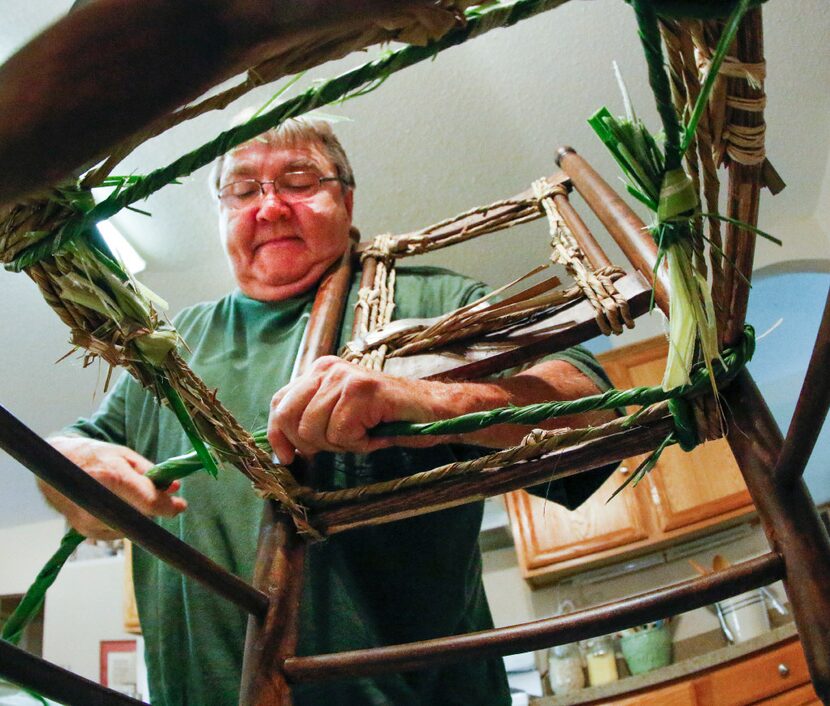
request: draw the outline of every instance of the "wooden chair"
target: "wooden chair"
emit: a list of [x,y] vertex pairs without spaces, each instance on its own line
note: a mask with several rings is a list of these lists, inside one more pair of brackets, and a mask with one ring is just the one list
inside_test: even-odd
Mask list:
[[[727,438],[746,481],[771,547],[770,553],[718,572],[617,602],[563,616],[478,633],[330,655],[296,656],[297,618],[305,543],[291,518],[273,501],[266,502],[253,585],[240,580],[151,522],[77,468],[4,409],[0,408],[0,445],[42,479],[152,553],[250,613],[240,703],[261,706],[289,705],[291,683],[417,669],[445,662],[533,650],[603,634],[696,608],[779,579],[783,579],[817,692],[826,704],[830,698],[830,591],[830,542],[801,477],[830,403],[830,389],[825,371],[830,359],[830,302],[829,298],[795,415],[785,440],[746,369],[722,391],[732,417]],[[673,428],[669,414],[659,414],[614,435],[555,450],[537,460],[524,463],[520,474],[509,465],[484,480],[473,476],[406,490],[385,498],[312,512],[313,527],[330,533],[393,520],[533,484],[547,478],[573,474],[654,449]],[[655,280],[657,248],[639,219],[574,149],[563,148],[557,157],[562,172],[549,180],[564,187],[555,197],[559,211],[593,268],[605,266],[609,261],[570,204],[566,190],[576,190],[620,247],[632,266],[626,300],[634,315],[645,312],[652,287],[656,304],[668,314],[668,288],[660,269]],[[135,704],[140,702],[93,684],[0,641],[0,675],[65,703]],[[319,288],[301,358],[301,366],[333,350],[356,257],[348,252]],[[482,358],[440,373],[444,378],[482,376],[594,336],[600,328],[595,318],[588,315],[555,335],[515,346],[507,354]],[[734,227],[727,230],[725,249],[736,273],[727,262],[725,301],[729,302],[729,315],[723,328],[724,345],[736,344],[743,329],[754,243],[752,232]],[[730,214],[754,224],[764,165],[733,162],[729,168]],[[738,41],[739,58],[746,62],[761,62],[760,9],[749,14]],[[366,281],[381,259],[369,253],[361,264]],[[749,123],[760,119],[757,112],[734,117]],[[4,160],[4,133],[0,125],[0,161]],[[13,184],[0,194],[4,198],[20,187]],[[85,155],[101,146],[89,143]],[[78,157],[65,154],[64,165]]]

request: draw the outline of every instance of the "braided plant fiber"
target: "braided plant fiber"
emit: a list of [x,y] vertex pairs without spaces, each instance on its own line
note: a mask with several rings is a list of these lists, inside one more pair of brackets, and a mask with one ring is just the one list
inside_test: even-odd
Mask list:
[[[145,177],[107,178],[108,170],[140,142],[134,140],[115,150],[111,158],[83,182],[85,187],[102,184],[117,186],[109,198],[95,207],[88,190],[65,184],[40,200],[29,200],[0,214],[0,257],[10,271],[24,271],[37,282],[46,299],[72,331],[73,343],[88,350],[86,362],[99,355],[112,365],[123,365],[143,384],[172,407],[197,451],[161,464],[150,472],[161,486],[201,468],[214,472],[216,465],[208,445],[222,458],[241,467],[260,493],[279,500],[302,532],[314,534],[295,498],[307,496],[309,503],[324,501],[298,487],[286,469],[272,466],[263,434],[248,435],[177,355],[178,336],[157,313],[158,299],[127,274],[96,239],[93,226],[238,145],[285,120],[324,105],[371,91],[392,73],[434,56],[439,52],[499,26],[507,26],[561,4],[566,0],[518,0],[512,3],[466,10],[466,23],[425,46],[408,46],[310,89]],[[695,394],[715,379],[707,371],[698,371],[680,391],[641,390],[628,397],[618,391],[584,409],[625,404],[649,404],[648,399],[670,399],[675,408],[676,431],[657,451],[675,439],[689,444],[688,419],[679,395]],[[23,613],[13,616],[3,631],[3,639],[18,641],[27,620],[42,605],[43,594],[82,537],[71,530],[20,606]],[[708,17],[734,2],[654,2],[659,13]],[[654,62],[654,12],[638,3],[638,17],[642,15],[644,46]],[[180,111],[140,136],[141,140],[184,118],[220,105],[221,100]],[[724,352],[726,378],[733,367],[742,365],[751,353],[750,333],[736,350]],[[488,423],[530,423],[542,410],[518,410],[516,420],[495,414]],[[550,403],[545,417],[584,411],[566,403]],[[260,83],[265,69],[260,77],[250,76],[237,95]],[[665,159],[666,166],[674,165],[675,135]],[[584,439],[598,430],[576,430]],[[670,92],[665,90],[662,98],[670,105]],[[562,443],[566,437],[561,436],[550,448]],[[394,434],[409,433],[396,428]]]
[[[25,270],[37,283],[48,302],[71,329],[73,344],[87,348],[86,364],[99,355],[112,365],[124,365],[142,384],[171,406],[207,469],[216,470],[209,446],[223,459],[236,465],[251,479],[258,493],[279,500],[303,533],[314,534],[298,504],[290,496],[296,484],[287,468],[275,466],[218,401],[214,392],[205,388],[174,350],[178,340],[174,330],[160,319],[153,303],[159,301],[114,263],[102,243],[87,247],[94,238],[94,225],[257,135],[287,119],[329,103],[373,89],[393,72],[434,56],[440,51],[500,26],[507,26],[561,4],[565,0],[518,0],[514,3],[467,11],[464,26],[425,46],[408,46],[311,89],[246,124],[222,134],[204,146],[145,177],[111,178],[108,183],[100,170],[86,184],[114,184],[112,195],[96,206],[88,189],[67,185],[57,188],[45,198],[30,200],[0,213],[0,258],[11,271]],[[85,263],[77,263],[78,253],[86,254]],[[146,355],[151,342],[154,355]]]
[[[751,5],[751,0],[738,0],[713,57],[707,77],[699,91],[687,126],[681,127],[663,57],[656,4],[645,0],[632,0],[649,74],[649,79],[665,136],[663,150],[634,113],[623,84],[620,79],[628,118],[614,118],[606,108],[600,111],[588,121],[611,152],[629,180],[628,190],[655,213],[656,220],[650,229],[658,248],[657,267],[667,263],[670,282],[670,345],[663,385],[666,390],[689,383],[689,373],[697,351],[707,367],[718,358],[718,324],[712,292],[707,281],[707,273],[698,223],[701,217],[697,183],[682,167],[683,156],[693,147],[697,126],[704,112],[718,72],[743,17]],[[722,288],[717,278],[722,277],[721,268],[714,268],[715,292]]]

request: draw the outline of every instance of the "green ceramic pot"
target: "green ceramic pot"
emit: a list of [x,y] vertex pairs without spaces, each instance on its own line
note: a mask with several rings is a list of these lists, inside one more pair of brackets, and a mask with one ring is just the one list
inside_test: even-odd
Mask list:
[[621,638],[620,645],[630,671],[632,675],[644,673],[671,664],[672,658],[672,642],[670,632],[665,624],[659,628],[644,630],[629,634]]

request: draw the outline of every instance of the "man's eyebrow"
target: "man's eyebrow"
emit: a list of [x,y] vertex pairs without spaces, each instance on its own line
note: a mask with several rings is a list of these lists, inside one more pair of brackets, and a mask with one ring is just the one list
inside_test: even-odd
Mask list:
[[301,158],[292,161],[286,165],[285,171],[312,170],[317,171],[321,171],[320,166],[313,160],[305,158]]
[[252,165],[244,163],[233,165],[231,169],[224,175],[226,178],[230,177],[230,178],[242,176],[249,176],[253,175],[255,171],[255,167]]
[[[306,158],[298,158],[285,165],[283,172],[301,171],[308,170],[314,171],[322,173],[323,169],[314,160]],[[257,172],[257,167],[252,164],[243,162],[234,164],[225,176],[226,178],[251,177],[255,176]]]

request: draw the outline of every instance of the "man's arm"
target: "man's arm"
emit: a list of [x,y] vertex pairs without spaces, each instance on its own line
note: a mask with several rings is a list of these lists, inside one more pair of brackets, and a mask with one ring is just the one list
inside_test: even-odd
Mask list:
[[[171,495],[179,488],[180,484],[177,480],[165,490],[159,490],[144,474],[154,465],[148,460],[127,447],[80,436],[53,436],[47,440],[60,452],[110,490],[148,516],[173,517],[187,508],[185,499]],[[38,479],[38,485],[44,497],[50,505],[64,516],[72,527],[85,536],[94,539],[106,540],[119,539],[122,535],[68,499],[46,483]]]
[[[110,490],[148,516],[172,517],[184,510],[187,504],[183,499],[171,496],[180,486],[177,482],[163,492],[159,490],[144,475],[153,463],[127,446],[126,410],[129,391],[136,384],[125,374],[118,380],[97,411],[89,419],[80,419],[73,425],[46,439],[60,452]],[[118,533],[43,482],[38,481],[39,488],[49,504],[66,517],[71,526],[87,537],[107,540],[119,538]]]
[[[544,361],[523,372],[509,378],[472,383],[448,383],[397,378],[363,369],[330,356],[317,360],[311,370],[276,393],[272,399],[267,438],[282,463],[291,463],[297,450],[307,456],[322,451],[346,451],[364,453],[390,446],[426,446],[455,442],[469,443],[498,448],[517,444],[528,431],[529,427],[514,425],[499,425],[461,436],[370,438],[367,431],[383,422],[396,421],[427,422],[510,405],[520,406],[548,400],[571,400],[599,392],[597,385],[587,376],[568,362],[561,360]],[[561,417],[543,424],[546,428],[597,425],[614,418],[613,412],[593,412],[575,417]]]

